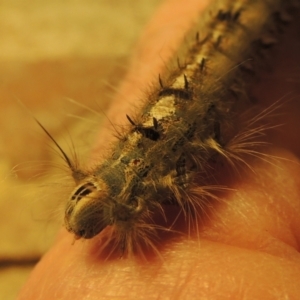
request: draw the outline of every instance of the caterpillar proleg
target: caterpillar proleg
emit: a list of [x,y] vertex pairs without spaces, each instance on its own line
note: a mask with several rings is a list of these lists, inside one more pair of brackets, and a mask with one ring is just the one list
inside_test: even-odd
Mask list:
[[[158,75],[157,86],[153,87],[145,104],[135,116],[128,114],[128,130],[113,146],[111,152],[104,161],[90,169],[79,168],[59,147],[72,173],[76,186],[66,204],[65,217],[65,224],[68,231],[74,234],[76,239],[82,238],[89,239],[101,233],[110,232],[108,243],[104,238],[103,247],[110,243],[110,239],[115,240],[122,252],[132,253],[140,250],[139,240],[151,248],[155,248],[151,238],[155,231],[173,229],[156,226],[152,220],[157,214],[167,218],[166,210],[171,206],[178,207],[188,223],[197,223],[198,219],[217,196],[214,192],[219,189],[209,182],[214,175],[213,164],[220,158],[223,163],[234,164],[236,160],[244,162],[243,153],[257,155],[255,138],[261,133],[259,125],[255,130],[250,126],[263,116],[259,115],[249,121],[249,131],[241,131],[238,116],[250,106],[252,101],[249,92],[253,79],[264,65],[268,52],[277,42],[277,37],[289,21],[290,10],[296,5],[296,1],[266,0],[246,0],[242,1],[220,0],[207,9],[193,30],[194,38],[183,53],[178,54],[178,65],[162,75]],[[273,110],[272,106],[265,114]]]

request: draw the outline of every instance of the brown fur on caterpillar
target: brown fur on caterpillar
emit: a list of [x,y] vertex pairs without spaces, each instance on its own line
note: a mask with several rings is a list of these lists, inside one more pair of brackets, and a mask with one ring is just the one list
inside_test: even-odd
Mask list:
[[[276,37],[286,19],[279,16],[286,16],[286,8],[292,5],[292,1],[217,1],[209,10],[200,25],[204,38],[197,36],[192,45],[185,55],[185,63],[166,76],[159,77],[159,86],[151,95],[147,103],[135,118],[127,116],[131,127],[127,134],[115,146],[110,157],[91,170],[80,170],[58,146],[71,170],[77,186],[67,203],[65,214],[66,228],[78,238],[91,238],[111,225],[123,251],[134,252],[134,239],[138,236],[144,236],[145,229],[151,229],[152,224],[146,223],[157,213],[163,214],[165,205],[178,205],[188,218],[192,218],[190,211],[195,211],[196,216],[199,208],[203,209],[214,195],[211,191],[205,192],[207,183],[205,179],[208,175],[208,165],[218,155],[230,162],[244,152],[253,153],[248,149],[250,143],[241,143],[236,115],[252,102],[247,97],[250,85],[248,81],[259,69],[269,48],[276,44]],[[193,198],[191,194],[199,178],[203,178],[202,195]],[[146,242],[151,246],[151,240],[146,238]]]

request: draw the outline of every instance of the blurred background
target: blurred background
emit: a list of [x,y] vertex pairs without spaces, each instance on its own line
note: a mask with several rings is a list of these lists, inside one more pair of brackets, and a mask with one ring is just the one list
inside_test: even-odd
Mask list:
[[[37,125],[30,114],[20,102],[43,124],[70,156],[74,155],[74,147],[82,162],[87,155],[95,130],[99,127],[104,116],[101,112],[105,110],[126,71],[128,59],[141,30],[162,0],[55,0],[49,1],[27,0],[0,0],[0,132],[0,237],[0,299],[14,299],[33,267],[52,243],[58,230],[63,226],[63,206],[73,186],[64,163],[54,149],[53,144]],[[79,103],[100,113],[92,113]],[[73,98],[77,105],[67,100]]]

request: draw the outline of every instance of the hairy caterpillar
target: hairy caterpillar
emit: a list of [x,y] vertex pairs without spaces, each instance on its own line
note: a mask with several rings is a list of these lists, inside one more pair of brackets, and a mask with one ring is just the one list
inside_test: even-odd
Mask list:
[[[168,75],[159,77],[159,87],[153,90],[145,106],[136,118],[127,116],[131,127],[115,146],[110,157],[101,164],[90,170],[81,170],[63,153],[72,173],[77,186],[68,201],[65,214],[66,228],[78,238],[92,238],[109,226],[113,227],[116,239],[120,242],[122,251],[134,251],[136,239],[143,238],[151,247],[151,240],[147,235],[157,228],[150,222],[154,214],[164,213],[164,205],[175,205],[181,208],[187,218],[191,218],[215,196],[206,188],[206,179],[211,172],[210,163],[218,155],[230,161],[243,152],[247,152],[248,140],[240,141],[236,116],[250,102],[247,96],[252,76],[259,68],[266,50],[276,43],[275,37],[287,21],[286,12],[292,5],[292,1],[247,1],[219,1],[207,10],[206,17],[200,21],[199,33],[185,55],[185,62],[178,62],[178,67]],[[203,180],[203,185],[199,189],[199,178]],[[196,197],[194,190],[199,190]]]

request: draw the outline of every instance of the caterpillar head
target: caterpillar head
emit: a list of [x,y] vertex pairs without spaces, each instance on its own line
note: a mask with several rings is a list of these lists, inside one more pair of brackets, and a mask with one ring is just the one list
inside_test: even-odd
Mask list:
[[126,197],[116,197],[119,199],[113,199],[110,194],[106,184],[99,178],[87,178],[78,185],[67,202],[65,213],[65,226],[67,230],[75,235],[76,239],[83,238],[88,239],[92,238],[101,232],[106,227],[110,225],[114,225],[118,227],[119,230],[128,230],[133,227],[136,221],[140,217],[144,210],[144,202],[142,199],[136,200]]
[[102,231],[106,226],[111,225],[112,221],[110,217],[107,193],[105,184],[96,184],[94,180],[88,177],[85,181],[78,185],[67,202],[65,213],[65,226],[68,231],[74,233],[76,238],[81,238],[90,239]]

